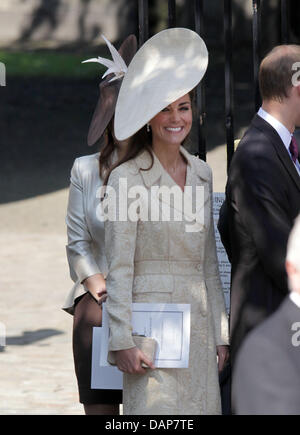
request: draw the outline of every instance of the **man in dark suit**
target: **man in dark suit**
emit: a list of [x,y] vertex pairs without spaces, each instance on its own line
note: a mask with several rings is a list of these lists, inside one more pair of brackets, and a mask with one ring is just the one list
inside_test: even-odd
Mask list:
[[225,248],[229,252],[232,264],[230,329],[231,333],[231,359],[234,367],[235,355],[247,333],[278,308],[288,292],[286,271],[284,266],[288,237],[294,221],[300,210],[300,174],[299,151],[293,135],[296,126],[300,126],[300,82],[296,81],[295,64],[300,61],[300,46],[294,45],[277,46],[262,60],[259,73],[260,87],[263,103],[237,148],[231,163],[226,190],[226,198],[225,209],[219,226],[222,240],[229,240]]
[[285,299],[277,311],[250,333],[244,341],[237,355],[233,379],[232,392],[234,409],[236,414],[248,414],[252,415],[261,414],[281,415],[292,414],[300,415],[300,288],[300,215],[289,239],[286,266],[291,293]]

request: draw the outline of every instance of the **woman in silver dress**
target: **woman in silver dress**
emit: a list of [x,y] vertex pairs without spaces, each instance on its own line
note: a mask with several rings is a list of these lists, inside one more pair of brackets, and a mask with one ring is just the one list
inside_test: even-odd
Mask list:
[[115,139],[113,131],[113,118],[117,96],[119,91],[122,77],[121,71],[115,81],[116,75],[109,72],[115,72],[116,63],[121,65],[124,73],[137,48],[137,42],[135,36],[131,35],[122,44],[118,55],[113,46],[106,40],[115,62],[99,58],[89,60],[103,63],[110,68],[106,72],[107,77],[99,84],[100,94],[96,109],[93,116],[88,135],[88,144],[93,145],[100,139],[101,152],[77,158],[74,163],[71,174],[68,208],[66,220],[68,237],[67,254],[71,278],[75,283],[65,303],[64,308],[69,313],[74,315],[73,342],[74,363],[78,384],[80,402],[84,404],[85,414],[119,414],[119,405],[122,401],[122,390],[101,390],[91,389],[91,374],[92,330],[93,326],[101,326],[102,316],[101,302],[105,299],[106,289],[105,279],[107,272],[107,264],[104,248],[104,226],[97,216],[98,209],[100,205],[100,192],[104,177],[106,172],[117,159],[124,144]]

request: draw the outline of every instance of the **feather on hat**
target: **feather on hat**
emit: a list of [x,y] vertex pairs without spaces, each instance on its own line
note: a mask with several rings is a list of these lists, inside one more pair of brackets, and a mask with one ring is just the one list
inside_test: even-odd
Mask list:
[[95,144],[101,137],[114,114],[117,99],[122,79],[127,70],[127,68],[137,49],[137,41],[135,35],[129,35],[123,43],[118,52],[115,48],[107,39],[104,35],[102,35],[111,53],[113,60],[106,59],[101,57],[89,59],[82,62],[82,63],[95,62],[105,65],[108,69],[102,76],[103,80],[99,83],[99,97],[88,132],[88,145],[91,146]]

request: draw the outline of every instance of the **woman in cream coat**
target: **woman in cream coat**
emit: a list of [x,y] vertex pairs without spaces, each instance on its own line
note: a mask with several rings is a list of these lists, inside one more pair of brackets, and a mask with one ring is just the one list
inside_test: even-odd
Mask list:
[[[192,190],[192,197],[188,198],[197,209],[191,222],[191,214],[172,200],[172,196],[159,195],[157,199],[160,213],[177,212],[177,219],[147,220],[142,210],[144,203],[140,202],[139,219],[106,219],[105,224],[105,244],[108,263],[107,289],[108,297],[106,304],[109,317],[110,335],[109,350],[114,352],[119,369],[124,372],[123,404],[125,414],[221,414],[220,393],[219,389],[217,355],[219,356],[219,370],[221,370],[228,355],[228,324],[218,268],[212,213],[212,174],[208,165],[187,152],[181,145],[192,127],[191,92],[181,95],[179,90],[178,98],[154,114],[147,127],[140,128],[144,121],[142,108],[138,107],[135,112],[137,120],[132,128],[128,127],[127,134],[139,132],[132,137],[130,152],[110,174],[107,184],[108,188],[103,206],[112,207],[115,198],[118,205],[126,193],[122,187],[122,181],[126,180],[128,193],[131,188],[143,187],[149,197],[153,187],[176,188],[188,196],[188,185]],[[131,302],[174,303],[191,304],[191,316],[189,368],[183,369],[155,369],[152,362],[135,346],[132,336]],[[166,52],[172,60],[172,43],[176,54],[181,50],[185,53],[187,43],[198,50],[202,48],[197,35],[185,29],[170,29],[150,39],[140,57],[148,59],[144,51],[148,48],[162,50],[166,46]],[[115,130],[116,136],[121,139],[120,127],[123,114],[127,113],[132,103],[130,96],[132,81],[144,65],[139,65],[139,51],[132,62],[122,84],[116,109]],[[203,188],[204,196],[196,205],[196,187]],[[165,96],[166,82],[158,90],[156,97]],[[190,88],[197,84],[198,77],[190,77]],[[136,200],[128,197],[128,210],[133,207]],[[137,106],[140,99],[133,95]],[[140,95],[144,95],[145,90],[142,85]],[[152,204],[148,203],[149,218]],[[142,361],[150,367],[142,368]],[[126,93],[128,101],[121,99]],[[158,81],[165,72],[156,77]],[[189,82],[189,75],[184,78]]]

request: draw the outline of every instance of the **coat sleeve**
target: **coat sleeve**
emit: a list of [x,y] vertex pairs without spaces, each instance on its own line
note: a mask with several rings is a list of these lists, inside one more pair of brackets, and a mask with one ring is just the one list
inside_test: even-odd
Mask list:
[[236,210],[238,214],[243,227],[250,230],[252,239],[258,256],[267,274],[286,295],[288,291],[286,271],[285,270],[285,260],[288,237],[293,224],[289,215],[289,200],[288,195],[285,189],[285,184],[280,175],[280,168],[276,165],[272,159],[264,155],[259,155],[250,159],[245,159],[241,160],[239,172],[235,176],[235,181],[231,183],[229,198],[232,210]]
[[115,351],[135,347],[132,337],[132,294],[134,270],[134,261],[136,241],[137,223],[128,219],[121,219],[120,203],[127,209],[127,192],[122,181],[127,183],[128,177],[120,176],[121,168],[116,168],[111,174],[107,183],[106,198],[109,218],[105,219],[105,247],[108,266],[108,273],[106,283],[108,297],[106,303],[109,321],[110,334],[109,345],[109,351]]
[[210,193],[210,222],[209,229],[206,240],[204,268],[205,278],[209,302],[212,309],[214,324],[216,345],[229,345],[229,332],[228,317],[226,312],[224,295],[220,278],[216,248],[213,217],[213,206],[212,202],[213,198],[212,179],[212,175],[210,172],[210,181],[209,185]]
[[67,227],[68,243],[66,247],[67,255],[71,277],[74,282],[78,280],[81,282],[88,277],[101,272],[94,258],[91,247],[92,240],[87,226],[85,214],[84,201],[84,193],[82,180],[80,174],[80,160],[76,159],[72,168],[71,173],[69,196],[66,220]]
[[227,256],[231,264],[232,260],[232,247],[230,241],[230,233],[228,215],[228,207],[225,198],[225,200],[222,205],[219,212],[218,229],[222,243],[226,251]]

